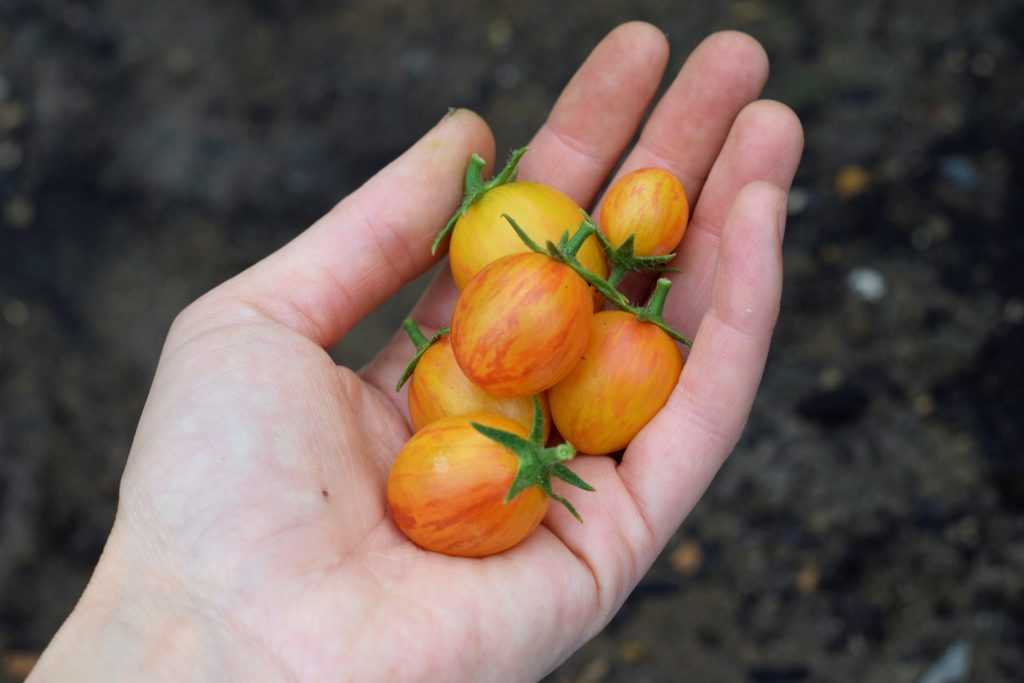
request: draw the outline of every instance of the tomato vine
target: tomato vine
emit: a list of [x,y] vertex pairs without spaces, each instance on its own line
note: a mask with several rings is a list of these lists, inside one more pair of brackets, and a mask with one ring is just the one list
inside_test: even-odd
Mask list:
[[586,217],[574,234],[570,238],[568,231],[563,234],[557,245],[548,240],[545,250],[532,240],[510,215],[502,214],[523,242],[534,252],[547,255],[568,266],[616,307],[633,314],[639,319],[657,326],[677,341],[688,347],[692,347],[692,340],[674,329],[665,322],[662,316],[664,304],[672,281],[660,277],[648,306],[640,307],[632,305],[626,296],[607,280],[586,269],[576,258],[576,253],[585,240],[598,231],[591,219]]

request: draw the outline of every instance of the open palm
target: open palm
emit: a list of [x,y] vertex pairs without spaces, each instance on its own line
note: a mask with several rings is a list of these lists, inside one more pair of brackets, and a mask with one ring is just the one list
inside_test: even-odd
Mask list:
[[[360,374],[335,365],[326,350],[377,304],[432,265],[428,244],[460,200],[463,165],[473,151],[493,162],[494,142],[484,122],[466,110],[448,116],[412,148],[286,247],[195,302],[178,317],[168,337],[124,475],[117,521],[94,579],[69,623],[118,624],[144,642],[146,655],[126,664],[107,648],[96,650],[97,660],[125,670],[144,666],[215,680],[537,680],[605,625],[699,498],[742,431],[761,375],[779,304],[784,199],[801,152],[801,127],[782,104],[755,100],[768,73],[764,51],[741,33],[714,34],[696,49],[654,110],[620,170],[659,165],[676,173],[695,202],[665,319],[696,340],[671,401],[633,442],[619,464],[607,457],[580,457],[573,468],[597,490],[570,494],[586,522],[580,525],[556,504],[537,533],[509,552],[478,561],[422,552],[403,537],[388,517],[383,491],[389,464],[410,435],[404,397],[392,388],[413,349],[399,336]],[[636,132],[660,81],[668,57],[665,37],[647,24],[621,25],[600,44],[570,82],[521,163],[520,178],[549,183],[589,207]],[[445,268],[412,314],[429,328],[446,324],[457,293]],[[60,635],[35,672],[42,679],[59,669]]]

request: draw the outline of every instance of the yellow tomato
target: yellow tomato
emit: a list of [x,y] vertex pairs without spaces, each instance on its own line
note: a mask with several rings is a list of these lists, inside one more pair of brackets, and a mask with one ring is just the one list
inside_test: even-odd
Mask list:
[[634,255],[639,256],[665,255],[673,252],[684,235],[688,220],[688,203],[684,187],[670,172],[656,168],[647,168],[634,171],[623,176],[610,187],[603,201],[600,212],[600,228],[614,246],[620,246],[631,234],[635,234],[634,243]]
[[587,344],[594,303],[590,287],[571,268],[544,255],[531,252],[504,257],[484,268],[462,291],[453,313],[451,328],[451,345],[459,366],[470,380],[490,393],[499,396],[529,396],[538,394],[563,379],[579,361]]
[[[582,209],[571,199],[556,189],[541,184],[517,181],[496,187],[487,191],[457,220],[451,238],[449,254],[451,269],[456,284],[461,290],[484,267],[506,255],[530,252],[502,215],[509,214],[534,241],[543,246],[548,240],[557,243],[564,232],[574,233],[585,217]],[[599,242],[592,236],[582,245],[577,257],[584,267],[602,277],[607,275],[607,266]]]
[[548,498],[539,486],[529,486],[506,504],[505,498],[519,470],[519,460],[513,452],[477,432],[470,424],[474,422],[525,437],[528,431],[519,423],[491,413],[476,413],[466,416],[445,418],[434,422],[418,432],[405,444],[391,468],[387,483],[387,497],[392,517],[399,529],[411,540],[424,549],[455,556],[481,557],[501,552],[521,542],[539,525],[547,510]]
[[[469,380],[459,367],[452,350],[449,335],[445,335],[428,349],[420,358],[410,381],[408,399],[410,415],[415,432],[438,419],[478,412],[492,412],[511,419],[529,429],[532,423],[533,406],[531,397],[504,398],[493,396]],[[544,426],[544,439],[548,436],[550,429],[550,415],[546,398],[542,394],[540,398],[545,419]]]
[[593,316],[590,337],[582,359],[568,376],[550,390],[548,395],[552,416],[559,433],[581,452],[594,455],[610,453],[625,447],[665,404],[678,381],[683,363],[682,355],[671,337],[655,325],[638,320],[634,315],[621,311],[604,311]]

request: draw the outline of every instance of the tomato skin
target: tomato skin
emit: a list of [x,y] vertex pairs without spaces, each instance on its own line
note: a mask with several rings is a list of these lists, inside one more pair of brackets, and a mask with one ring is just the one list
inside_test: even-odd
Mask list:
[[664,255],[674,251],[684,235],[688,220],[688,203],[684,187],[670,172],[657,168],[647,168],[634,171],[623,176],[610,187],[603,201],[600,211],[599,226],[614,246],[619,246],[630,234],[634,234],[634,253],[638,256]]
[[[428,349],[419,360],[409,385],[408,402],[411,420],[415,431],[419,431],[428,424],[442,418],[478,412],[492,412],[509,418],[529,429],[533,418],[532,397],[507,398],[492,396],[469,380],[459,367],[452,350],[449,335],[445,335]],[[546,396],[541,394],[540,398],[545,419],[544,434],[545,440],[550,432],[551,419]]]
[[559,432],[582,453],[596,455],[610,453],[625,447],[665,404],[676,385],[683,365],[682,355],[675,342],[657,326],[639,320],[632,314],[621,311],[604,311],[593,317],[590,339],[582,360],[568,377],[548,391],[553,420]]
[[471,425],[473,421],[526,437],[528,431],[516,421],[491,413],[476,413],[464,416],[443,418],[431,423],[415,434],[400,451],[390,470],[387,485],[387,498],[393,519],[401,531],[421,548],[450,555],[469,557],[481,557],[501,552],[520,543],[538,526],[547,511],[548,497],[539,487],[533,486],[524,490],[507,504],[503,501],[516,475],[519,461],[512,452],[477,432]]
[[[564,232],[574,233],[585,217],[583,210],[571,199],[556,189],[536,183],[518,181],[495,187],[478,199],[457,222],[451,237],[449,256],[452,274],[458,288],[462,290],[478,272],[491,263],[507,255],[529,252],[529,248],[522,242],[501,214],[509,214],[533,240],[542,246],[549,240],[557,243]],[[592,237],[582,245],[577,257],[587,269],[603,277],[608,273],[606,261],[597,239]]]
[[451,327],[451,344],[456,359],[461,369],[471,381],[495,396],[529,396],[540,393],[563,379],[579,361],[587,344],[594,305],[593,295],[588,285],[567,266],[543,255],[530,252],[503,257],[485,268],[463,290],[453,313]]

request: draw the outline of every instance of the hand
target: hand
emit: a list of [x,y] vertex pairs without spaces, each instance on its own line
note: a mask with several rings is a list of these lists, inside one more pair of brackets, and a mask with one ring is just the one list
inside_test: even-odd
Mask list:
[[[585,521],[581,526],[556,504],[537,533],[509,552],[479,561],[422,552],[404,538],[389,519],[383,490],[390,462],[410,435],[404,398],[392,389],[413,349],[399,334],[362,373],[336,366],[326,351],[381,301],[432,265],[429,242],[459,202],[464,164],[473,151],[493,162],[494,142],[485,122],[466,110],[447,116],[419,142],[290,244],[190,305],[172,325],[124,474],[116,523],[88,590],[38,665],[32,680],[118,680],[122,677],[179,680],[533,680],[551,670],[607,623],[702,494],[741,434],[759,383],[779,305],[785,197],[800,156],[803,134],[794,113],[781,104],[755,100],[767,76],[767,58],[757,42],[738,33],[712,35],[695,50],[651,115],[622,169],[664,166],[679,176],[695,206],[666,312],[667,321],[696,340],[671,401],[631,444],[619,465],[608,457],[580,457],[573,468],[598,491],[571,494]],[[587,207],[626,149],[660,83],[668,52],[665,37],[649,25],[634,23],[618,27],[596,49],[565,89],[522,163],[520,178],[552,184]],[[412,313],[426,327],[446,325],[457,293],[445,268]]]

